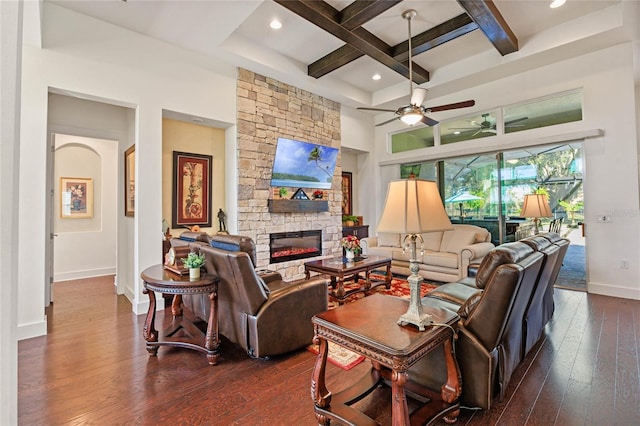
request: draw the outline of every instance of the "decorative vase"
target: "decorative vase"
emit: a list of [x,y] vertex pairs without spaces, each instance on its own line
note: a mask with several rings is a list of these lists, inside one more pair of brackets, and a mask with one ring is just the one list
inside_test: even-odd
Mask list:
[[353,260],[355,257],[355,252],[352,250],[345,250],[346,254],[346,259],[349,261],[353,261]]
[[195,280],[200,279],[200,269],[199,267],[197,268],[190,268],[189,271],[189,276],[191,280]]

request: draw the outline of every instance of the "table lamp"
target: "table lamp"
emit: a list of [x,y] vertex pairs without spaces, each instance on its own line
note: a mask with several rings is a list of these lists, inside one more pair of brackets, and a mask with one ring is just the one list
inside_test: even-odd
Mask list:
[[552,213],[548,204],[546,195],[542,194],[529,194],[525,196],[523,206],[520,215],[522,217],[529,217],[533,218],[534,224],[534,230],[535,234],[539,234],[539,222],[541,217],[552,217]]
[[376,229],[377,233],[396,233],[405,234],[403,241],[403,251],[408,245],[410,249],[410,268],[411,274],[408,278],[410,289],[410,302],[408,311],[399,318],[398,325],[415,324],[421,332],[425,330],[425,326],[430,324],[431,316],[423,312],[421,301],[420,289],[423,278],[418,274],[419,266],[417,259],[416,241],[420,240],[421,248],[423,252],[423,241],[421,233],[449,230],[452,226],[441,199],[436,182],[418,179],[407,179],[390,182],[383,212]]

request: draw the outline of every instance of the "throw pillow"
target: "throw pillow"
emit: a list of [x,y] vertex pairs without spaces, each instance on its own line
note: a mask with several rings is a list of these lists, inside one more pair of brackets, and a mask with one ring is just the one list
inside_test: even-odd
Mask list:
[[455,230],[451,231],[445,231],[443,237],[441,246],[440,251],[458,254],[464,247],[471,244],[475,242],[476,235],[475,231],[467,230]]
[[438,231],[434,232],[425,233],[421,234],[424,241],[424,246],[425,250],[437,252],[440,251],[442,241],[443,231]]
[[396,233],[379,233],[378,236],[378,246],[385,247],[399,247],[401,243],[400,240],[400,235]]

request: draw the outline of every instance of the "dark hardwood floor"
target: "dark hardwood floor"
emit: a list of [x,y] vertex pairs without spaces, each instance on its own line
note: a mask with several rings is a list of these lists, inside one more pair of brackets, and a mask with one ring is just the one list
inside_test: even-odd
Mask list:
[[[114,295],[113,277],[55,283],[55,303],[48,311],[49,335],[19,342],[18,400],[19,424],[24,425],[105,424],[266,425],[316,425],[310,394],[310,380],[315,356],[306,350],[267,360],[254,360],[226,340],[222,341],[222,352],[218,366],[209,366],[204,355],[192,350],[161,347],[157,358],[148,357],[142,335],[144,316],[135,316],[126,297]],[[463,411],[458,425],[640,425],[640,302],[592,295],[568,290],[556,290],[556,312],[544,338],[515,372],[505,398],[488,412]],[[327,364],[327,385],[330,390],[339,390],[362,375],[370,367],[365,361],[348,372]],[[161,327],[164,314],[158,314],[157,327]]]

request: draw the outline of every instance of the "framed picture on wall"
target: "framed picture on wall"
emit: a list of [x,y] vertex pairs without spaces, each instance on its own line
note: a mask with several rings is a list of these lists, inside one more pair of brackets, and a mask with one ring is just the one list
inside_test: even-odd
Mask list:
[[72,219],[93,218],[93,178],[82,178],[60,177],[60,217],[64,219]]
[[124,158],[124,174],[125,216],[129,217],[133,217],[135,213],[135,145],[133,145],[125,151]]
[[211,227],[211,188],[212,166],[212,156],[173,151],[173,183],[172,206],[172,228],[196,226]]
[[342,172],[342,215],[352,215],[353,210],[352,205],[352,172]]

